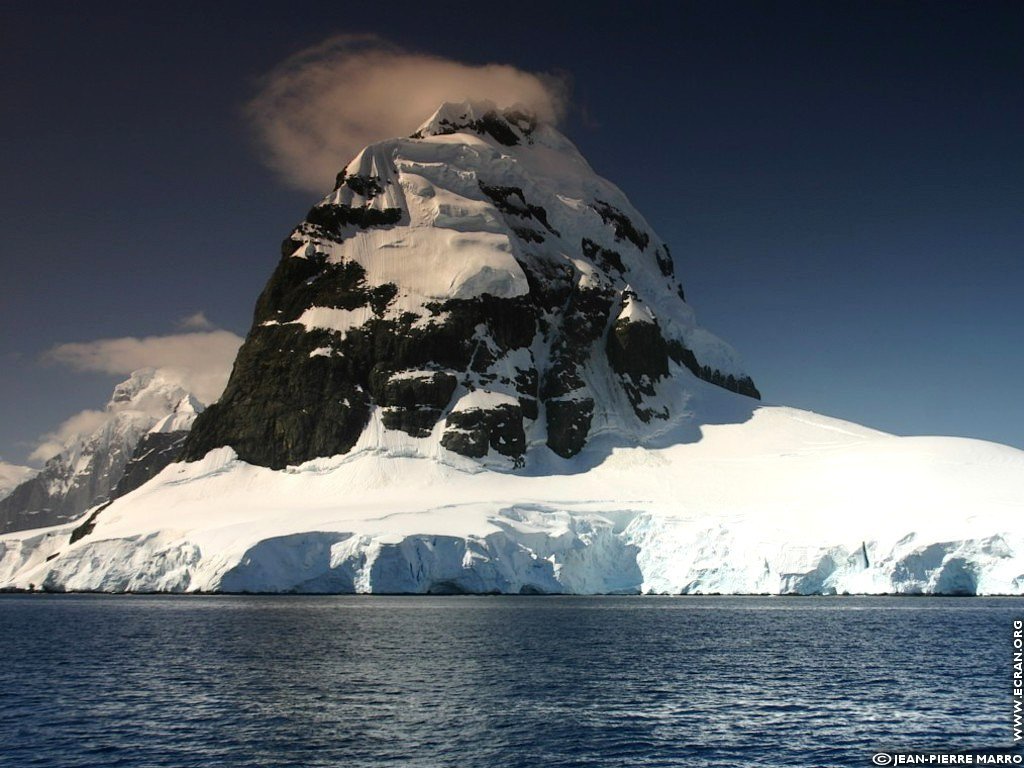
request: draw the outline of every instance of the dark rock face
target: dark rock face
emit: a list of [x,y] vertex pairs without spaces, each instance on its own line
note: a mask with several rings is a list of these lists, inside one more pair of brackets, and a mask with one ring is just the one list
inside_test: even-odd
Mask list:
[[183,430],[164,433],[149,433],[140,440],[116,487],[111,495],[112,499],[125,495],[142,485],[176,460],[181,452],[189,431]]
[[316,457],[347,452],[357,440],[369,416],[369,395],[353,374],[353,365],[338,365],[332,357],[310,356],[318,342],[331,342],[326,333],[297,334],[293,329],[279,326],[255,326],[239,352],[228,387],[220,401],[200,414],[186,443],[183,456],[187,460],[200,458],[210,449],[229,444],[244,461],[278,469]]
[[324,256],[315,254],[309,258],[295,258],[283,257],[257,302],[253,321],[264,324],[295,322],[307,308],[315,306],[352,310],[370,306],[376,314],[381,314],[394,297],[398,289],[392,283],[368,288],[365,282],[365,271],[359,264],[352,262],[337,264],[327,263]]
[[668,358],[667,345],[656,323],[632,322],[618,320],[607,338],[607,353],[613,369],[638,383],[645,377],[655,381],[668,375]]
[[668,411],[658,412],[641,405],[644,396],[655,395],[654,383],[668,375],[668,347],[656,322],[630,322],[624,318],[616,321],[607,338],[607,353],[611,367],[622,377],[622,384],[638,417],[646,423],[653,417],[668,418]]
[[626,271],[620,254],[613,250],[604,248],[595,243],[587,238],[583,238],[581,244],[581,250],[587,257],[606,272],[614,270],[621,275]]
[[[511,109],[500,114],[495,110],[488,111],[479,119],[470,119],[465,114],[458,120],[454,121],[446,119],[441,120],[435,135],[447,135],[468,129],[482,135],[489,135],[504,146],[516,146],[523,140],[529,141],[529,137],[536,127],[536,120],[534,116]],[[411,138],[423,138],[421,133],[413,133]]]
[[489,447],[502,455],[512,457],[521,456],[525,451],[525,436],[522,409],[519,405],[503,404],[490,409],[474,408],[450,413],[447,418],[446,429],[440,444],[446,448],[466,456],[478,458],[485,456]]
[[[350,356],[332,356],[343,351],[335,335],[327,331],[307,331],[294,324],[307,308],[317,306],[354,310],[367,307],[380,313],[394,295],[394,286],[367,287],[364,270],[356,263],[328,264],[324,255],[307,258],[283,257],[256,304],[253,326],[236,359],[229,383],[221,399],[198,417],[182,454],[187,461],[200,458],[210,449],[229,444],[244,461],[277,469],[319,456],[346,453],[357,440],[369,417],[370,401],[367,389],[373,351],[347,337],[348,347],[362,347]],[[312,355],[317,349],[328,349],[331,355]]]
[[674,277],[674,263],[667,245],[665,245],[663,250],[659,248],[655,250],[656,259],[660,270],[663,275],[670,278]]
[[353,207],[341,204],[322,204],[311,209],[306,218],[307,223],[318,228],[324,236],[335,238],[341,237],[343,229],[348,226],[364,228],[397,224],[401,218],[401,209],[396,208],[378,209],[367,207]]
[[546,239],[543,235],[535,230],[528,227],[513,227],[512,230],[518,237],[528,243],[544,243]]
[[36,476],[19,485],[6,497],[0,501],[0,533],[52,525],[72,519],[61,508],[60,501],[52,497],[46,481]]
[[111,502],[107,502],[96,508],[83,522],[72,530],[69,540],[69,544],[73,544],[88,535],[94,530],[97,519],[100,513],[110,506]]
[[[316,258],[284,258],[257,303],[253,328],[238,355],[229,383],[219,402],[200,414],[185,446],[183,457],[194,461],[213,448],[228,444],[247,462],[276,468],[349,451],[367,424],[372,404],[382,405],[384,426],[424,437],[442,417],[455,388],[459,371],[483,387],[501,379],[488,370],[499,356],[530,345],[537,331],[537,310],[524,298],[499,299],[486,295],[472,299],[451,299],[429,307],[439,321],[416,326],[417,314],[388,319],[382,316],[395,292],[395,286],[367,287],[364,270],[356,263],[330,264]],[[326,330],[307,330],[294,322],[311,306],[368,310],[368,321],[342,335]],[[395,373],[432,369],[437,372],[425,379],[405,379]],[[514,388],[532,380],[529,371],[519,378],[499,382]],[[487,329],[486,343],[473,337],[480,325]],[[535,397],[536,391],[526,391],[526,398]]]
[[370,200],[384,192],[384,186],[380,176],[371,176],[355,174],[347,176],[345,170],[337,175],[335,187],[336,190],[343,185],[347,187],[357,194],[369,200]]
[[627,216],[617,208],[602,200],[595,200],[593,207],[601,217],[603,221],[613,227],[616,240],[627,240],[631,242],[642,251],[649,245],[649,235],[639,230]]
[[585,443],[592,419],[594,404],[592,398],[576,396],[576,391],[584,388],[584,382],[581,373],[593,352],[594,346],[604,335],[615,293],[608,289],[578,287],[568,296],[551,349],[551,364],[546,372],[541,389],[541,396],[546,404],[548,431],[547,445],[558,455],[568,458],[578,453]]
[[[599,408],[587,379],[596,359],[605,355],[640,419],[665,418],[642,403],[670,373],[670,360],[721,386],[757,397],[753,384],[700,365],[692,351],[665,335],[679,323],[613,323],[628,280],[638,274],[646,290],[680,291],[669,250],[647,232],[635,211],[610,191],[603,199],[571,201],[528,174],[509,171],[515,153],[500,149],[541,143],[543,134],[533,118],[510,111],[484,113],[456,105],[438,113],[423,130],[434,136],[470,131],[491,139],[494,152],[449,152],[458,146],[445,141],[439,163],[421,141],[384,142],[361,153],[357,173],[341,172],[330,200],[316,205],[282,245],[282,258],[255,306],[254,321],[221,400],[199,415],[181,454],[192,461],[221,446],[231,446],[244,461],[276,469],[350,451],[374,417],[384,428],[427,439],[443,424],[442,447],[468,457],[504,456],[521,465],[535,421],[545,419],[547,447],[569,459],[583,449]],[[436,226],[440,209],[460,224],[448,230],[506,237],[492,246],[507,257],[478,272],[503,297],[467,290],[475,298],[443,298],[445,288],[415,289],[402,267],[381,266],[394,282],[371,283],[366,270],[378,274],[371,248],[380,250],[384,266],[435,251],[417,251],[416,227]],[[461,399],[481,390],[503,396],[501,405],[483,408]],[[466,258],[471,270],[476,252],[452,245],[451,260]],[[554,224],[569,232],[566,216],[575,216],[573,242],[566,242]],[[437,190],[450,190],[473,205],[454,204]],[[511,283],[492,281],[494,274],[509,274]],[[344,246],[357,236],[363,243],[350,250]],[[330,309],[342,320],[321,320]],[[403,230],[390,233],[364,232],[375,228]]]
[[481,191],[491,199],[497,209],[503,213],[527,219],[534,219],[541,223],[550,233],[557,235],[559,234],[548,222],[547,212],[543,207],[532,204],[527,201],[522,189],[512,186],[490,186],[480,182],[479,184]]
[[551,400],[546,403],[548,434],[547,445],[557,454],[566,458],[576,455],[584,446],[593,419],[594,401],[590,397],[577,400],[566,399],[560,400]]
[[676,362],[685,366],[697,377],[730,391],[759,400],[762,397],[750,377],[736,377],[731,374],[727,375],[706,365],[701,365],[697,360],[693,352],[677,341],[674,340],[668,343],[668,354]]
[[378,403],[384,407],[382,418],[385,427],[403,431],[414,437],[427,437],[440,419],[457,386],[456,376],[446,372],[435,372],[425,377],[389,377],[381,372],[377,376],[384,375],[386,379],[383,384],[378,383],[372,389],[378,392]]

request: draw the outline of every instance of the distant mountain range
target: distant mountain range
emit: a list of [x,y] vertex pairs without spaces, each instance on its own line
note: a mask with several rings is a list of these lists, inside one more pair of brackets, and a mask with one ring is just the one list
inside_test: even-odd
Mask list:
[[125,381],[116,386],[104,410],[106,417],[95,431],[71,437],[57,455],[48,460],[41,471],[18,468],[21,482],[10,484],[5,493],[0,489],[0,531],[6,532],[55,525],[75,520],[89,509],[133,490],[177,458],[189,429],[203,405],[184,389],[171,372],[155,369],[144,369],[135,372]]

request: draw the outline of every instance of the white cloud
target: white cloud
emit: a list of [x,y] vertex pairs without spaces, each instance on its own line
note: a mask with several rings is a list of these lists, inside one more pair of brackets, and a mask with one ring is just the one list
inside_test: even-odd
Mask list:
[[0,500],[7,495],[16,487],[33,475],[35,471],[28,467],[7,463],[0,456]]
[[91,434],[112,418],[112,414],[103,411],[85,410],[65,420],[53,431],[43,436],[40,443],[28,456],[29,462],[44,462],[61,452],[68,443],[78,437]]
[[140,368],[171,368],[179,370],[182,384],[206,404],[217,400],[225,387],[236,353],[243,340],[226,329],[141,338],[129,337],[99,340],[90,342],[61,344],[48,351],[45,356],[47,361],[63,364],[80,371],[93,371],[119,375],[126,375]]
[[328,39],[285,60],[263,79],[261,90],[246,108],[266,152],[266,162],[293,186],[326,194],[338,173],[362,147],[374,141],[410,134],[444,102],[486,98],[501,107],[523,104],[544,120],[557,121],[564,109],[567,87],[564,79],[524,71],[502,64],[471,65],[435,56],[408,52],[373,35],[340,35]]

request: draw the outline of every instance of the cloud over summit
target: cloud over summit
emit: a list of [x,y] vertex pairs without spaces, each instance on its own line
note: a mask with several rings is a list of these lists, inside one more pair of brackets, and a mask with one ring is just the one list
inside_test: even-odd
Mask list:
[[325,194],[333,184],[336,174],[368,143],[413,133],[443,102],[487,98],[501,107],[523,104],[544,121],[557,121],[565,108],[566,81],[551,75],[531,73],[503,64],[471,65],[432,55],[409,52],[373,35],[341,35],[332,37],[285,60],[263,79],[259,93],[246,107],[263,149],[265,162],[293,186]]
[[205,403],[216,402],[223,390],[242,339],[226,329],[139,338],[131,337],[103,339],[90,342],[61,344],[48,351],[45,356],[46,361],[62,364],[78,370],[100,372],[115,375],[125,375],[142,368],[168,368],[182,371],[182,384]]

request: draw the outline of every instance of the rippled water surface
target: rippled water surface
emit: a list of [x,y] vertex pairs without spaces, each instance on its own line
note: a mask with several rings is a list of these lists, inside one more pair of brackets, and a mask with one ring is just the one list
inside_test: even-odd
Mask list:
[[0,607],[0,764],[15,766],[346,766],[865,766],[879,749],[947,749],[1007,745],[1010,739],[1011,621],[1024,616],[1023,603],[1012,599],[535,597],[198,597],[3,596]]

